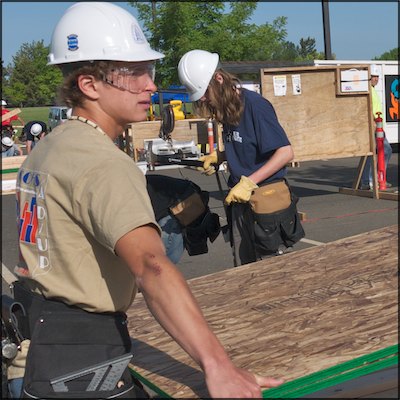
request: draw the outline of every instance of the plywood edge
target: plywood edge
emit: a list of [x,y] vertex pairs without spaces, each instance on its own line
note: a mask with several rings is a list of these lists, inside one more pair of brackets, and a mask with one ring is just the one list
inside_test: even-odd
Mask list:
[[7,170],[18,168],[20,167],[25,160],[27,156],[25,155],[21,155],[23,156],[7,157],[2,158],[1,168],[3,173],[7,172]]
[[326,389],[336,385],[370,375],[370,374],[390,368],[395,368],[398,364],[398,344],[388,347],[337,365],[294,380],[272,389],[268,389],[263,392],[263,398],[300,398],[312,393]]
[[330,398],[398,398],[398,366],[396,366],[379,371],[339,384],[335,385],[323,390],[318,391],[303,397],[304,398],[319,398],[317,399]]

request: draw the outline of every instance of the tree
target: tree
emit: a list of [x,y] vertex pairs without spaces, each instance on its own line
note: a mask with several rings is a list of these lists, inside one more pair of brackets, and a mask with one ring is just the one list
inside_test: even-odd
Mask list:
[[320,52],[317,51],[315,47],[316,40],[313,38],[309,37],[305,38],[307,39],[301,38],[299,42],[299,46],[296,47],[297,53],[296,59],[299,61],[319,59],[324,59],[324,53]]
[[194,2],[169,2],[153,1],[149,2],[134,1],[128,2],[137,9],[139,18],[143,23],[145,33],[152,47],[165,54],[165,58],[157,64],[157,84],[162,88],[178,82],[177,66],[182,55],[192,49],[198,48],[218,53],[223,61],[246,61],[277,60],[283,54],[283,50],[287,44],[285,40],[287,33],[285,27],[287,19],[283,17],[279,17],[270,24],[266,23],[259,26],[248,22],[257,6],[257,1],[241,2],[223,2],[219,1],[207,2],[200,1]]
[[374,60],[385,60],[390,61],[388,60],[393,60],[395,61],[399,59],[399,48],[395,48],[391,50],[384,53],[380,56],[379,57],[375,57]]
[[13,58],[13,62],[6,69],[5,81],[3,78],[3,94],[11,104],[22,106],[42,106],[54,103],[57,93],[57,89],[62,81],[62,76],[60,71],[55,67],[47,66],[47,56],[49,52],[49,47],[44,45],[42,40],[38,42],[24,43]]

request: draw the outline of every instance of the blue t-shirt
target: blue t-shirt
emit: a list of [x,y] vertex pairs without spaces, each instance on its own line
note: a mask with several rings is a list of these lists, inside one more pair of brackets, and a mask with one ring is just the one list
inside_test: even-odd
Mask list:
[[[246,89],[241,89],[244,102],[244,110],[239,125],[235,126],[224,124],[223,129],[223,138],[230,174],[228,185],[232,187],[239,182],[241,175],[248,176],[263,166],[271,157],[276,149],[289,145],[290,143],[284,130],[278,121],[274,108],[270,102],[257,93]],[[270,181],[283,178],[286,174],[286,166],[264,181],[258,183],[259,185]]]

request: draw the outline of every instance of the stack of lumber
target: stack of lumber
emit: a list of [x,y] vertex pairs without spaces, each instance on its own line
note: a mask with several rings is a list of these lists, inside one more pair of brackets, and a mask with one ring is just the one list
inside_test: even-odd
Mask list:
[[20,167],[24,161],[27,155],[22,155],[24,156],[8,157],[2,158],[2,170],[1,168],[2,176],[2,194],[13,193],[15,190],[17,174]]
[[[397,365],[398,319],[398,226],[395,225],[330,243],[193,279],[188,282],[208,321],[236,365],[263,375],[284,378],[287,383],[276,389],[266,390],[263,396],[275,398],[290,397],[294,398],[382,369]],[[209,397],[202,372],[186,353],[165,333],[148,311],[142,296],[138,296],[128,312],[130,324],[129,329],[134,344],[133,351],[132,372],[160,394],[180,398],[200,398]],[[301,387],[301,394],[295,391]]]

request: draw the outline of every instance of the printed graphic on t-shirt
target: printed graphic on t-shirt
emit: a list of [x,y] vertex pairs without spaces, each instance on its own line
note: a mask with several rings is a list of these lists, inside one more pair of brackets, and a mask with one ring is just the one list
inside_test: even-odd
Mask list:
[[234,141],[240,143],[244,142],[243,141],[243,139],[241,136],[239,131],[233,130],[228,130],[230,131],[226,133],[224,137],[225,137],[225,142],[229,143],[230,142]]
[[32,269],[30,265],[30,275],[33,277],[41,274],[46,273],[50,270],[50,263],[47,210],[45,204],[45,192],[48,175],[32,171],[21,169],[19,173],[17,191],[17,214],[19,219],[18,230],[20,243],[28,245],[30,251],[36,255],[37,263]]

